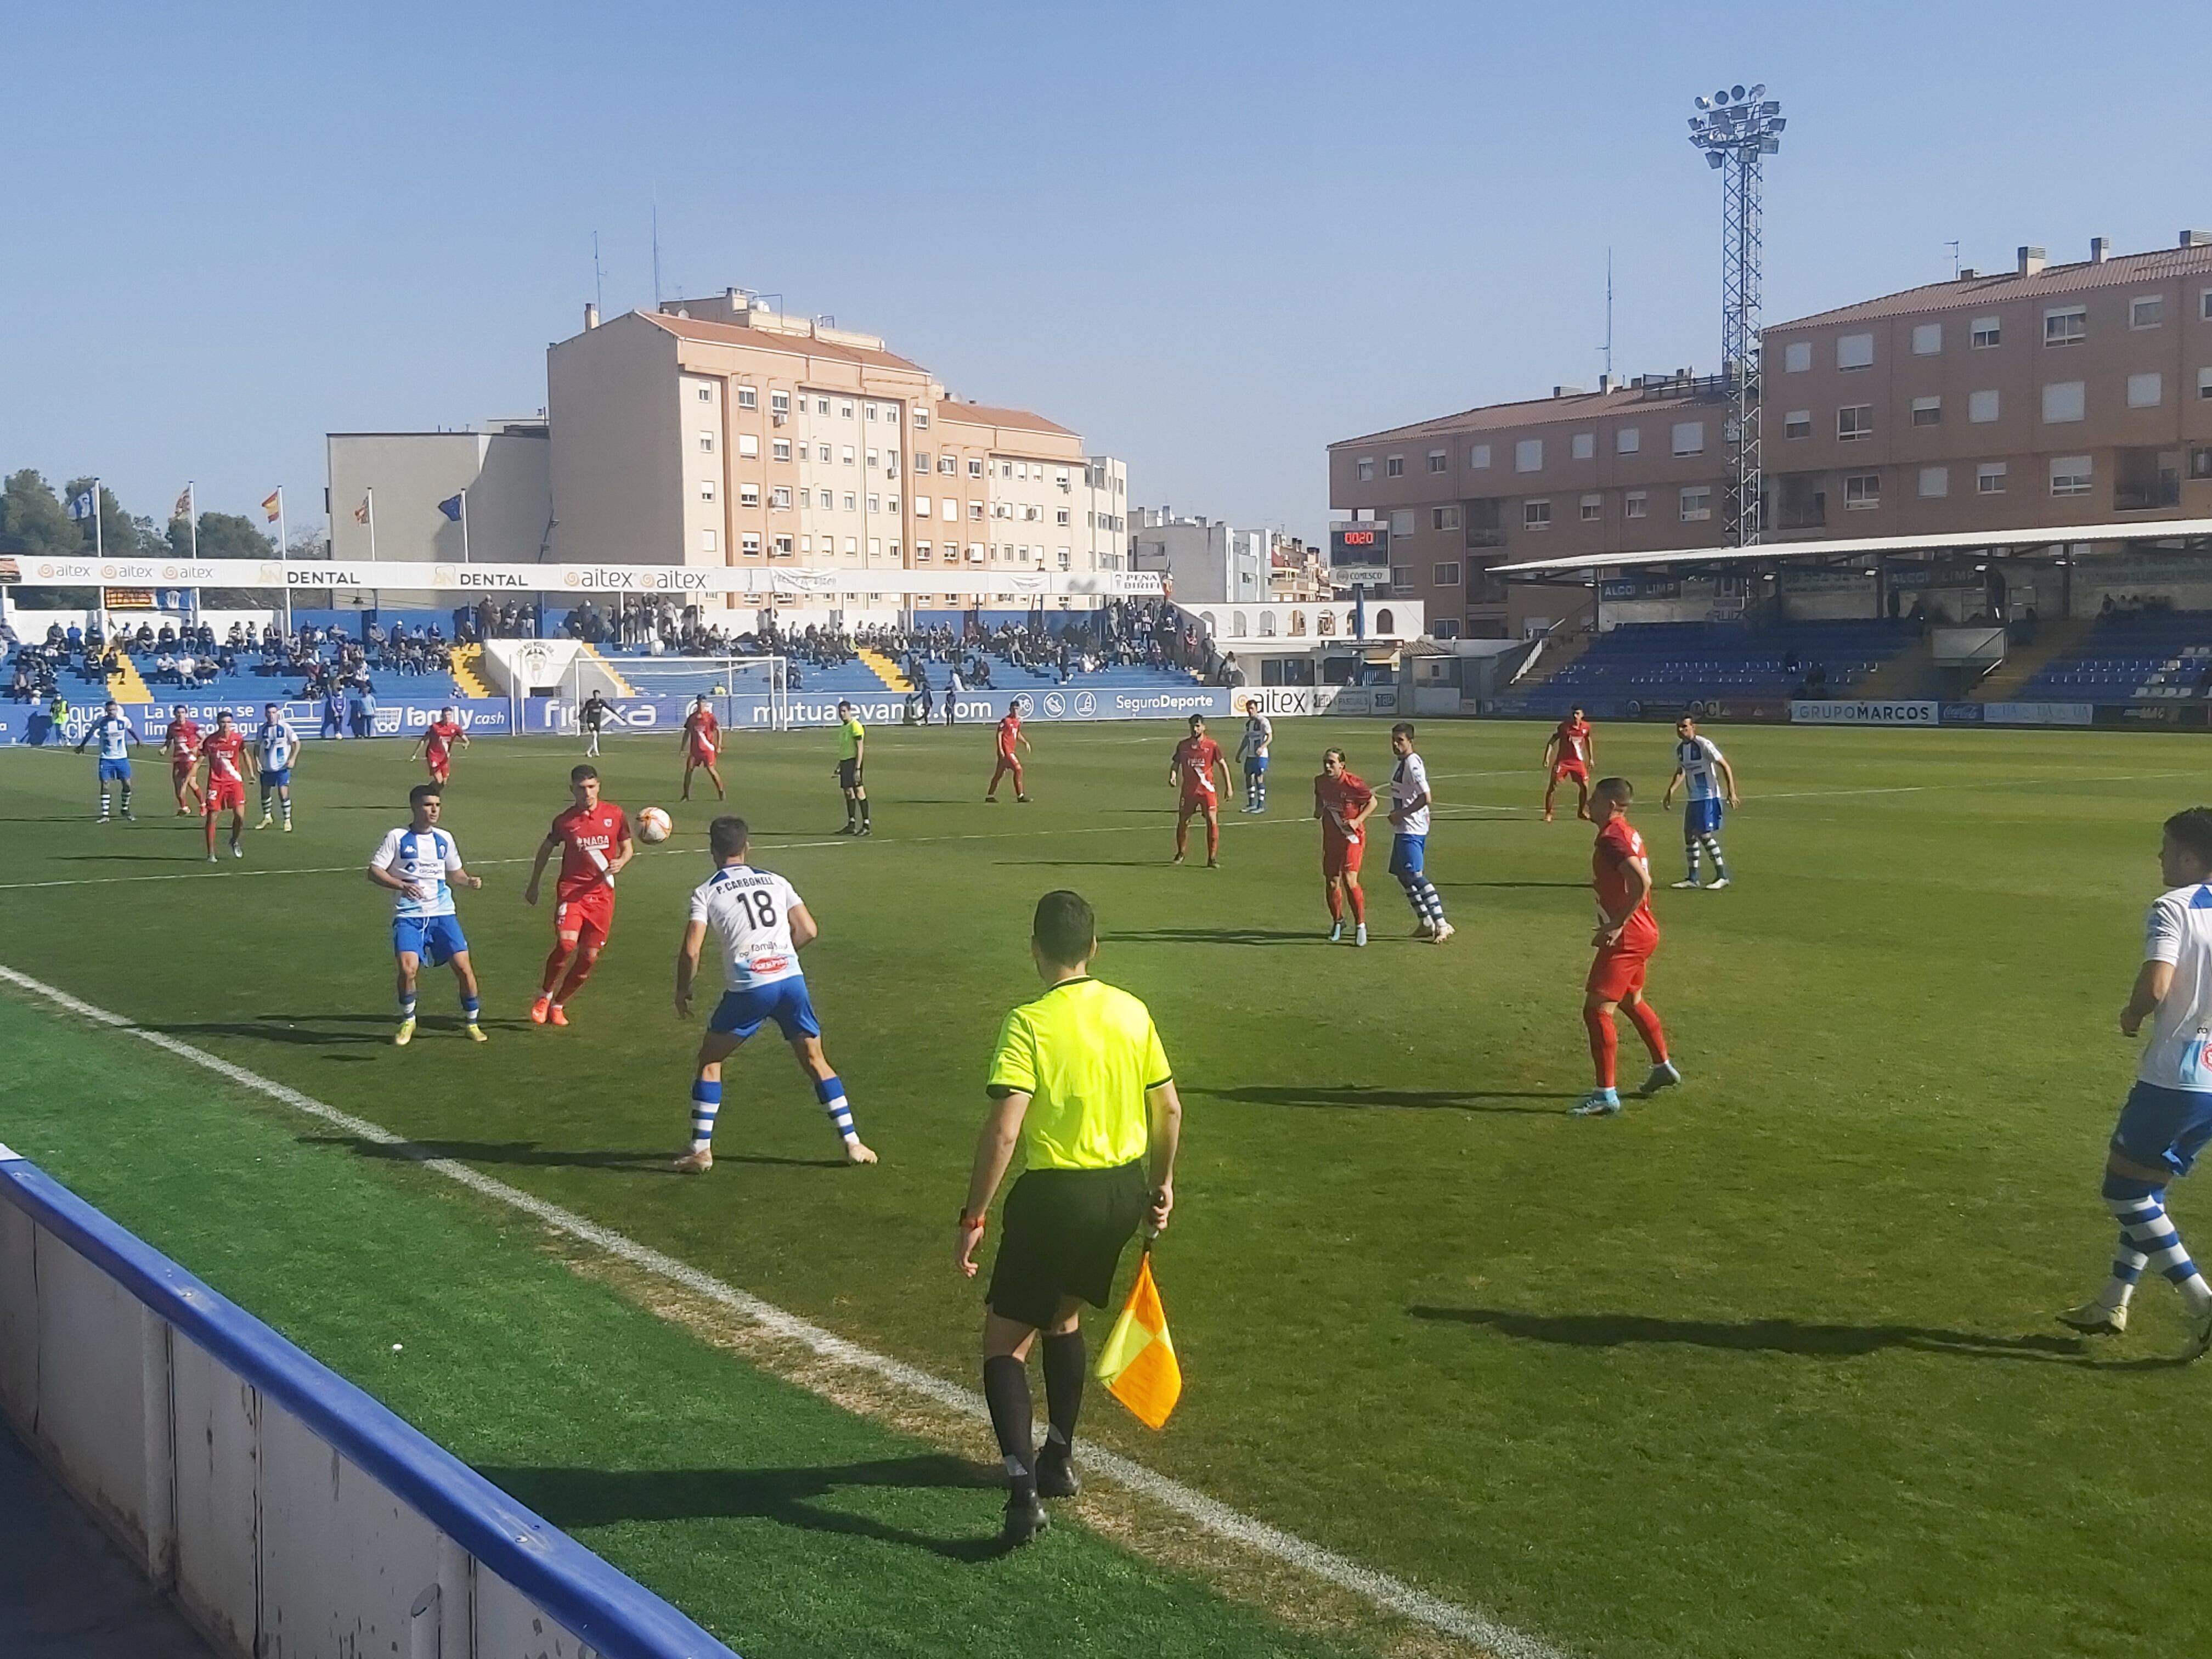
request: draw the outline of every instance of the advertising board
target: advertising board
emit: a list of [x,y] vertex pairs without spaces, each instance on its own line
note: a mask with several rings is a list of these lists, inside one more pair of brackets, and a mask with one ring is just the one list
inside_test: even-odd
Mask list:
[[1902,700],[1790,700],[1788,708],[1792,723],[1933,727],[1938,725],[1941,706],[1936,701]]

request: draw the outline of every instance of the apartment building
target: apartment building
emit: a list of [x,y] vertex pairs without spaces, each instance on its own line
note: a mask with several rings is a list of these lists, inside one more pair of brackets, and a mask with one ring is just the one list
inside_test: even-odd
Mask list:
[[1170,581],[1174,598],[1181,603],[1258,603],[1271,596],[1271,574],[1267,532],[1239,531],[1226,523],[1199,515],[1180,515],[1164,507],[1137,509],[1129,520],[1129,569],[1159,573]]
[[[2212,233],[2185,232],[2174,247],[2115,258],[2100,238],[2081,262],[2052,266],[2040,248],[2021,248],[2011,272],[1975,272],[1765,329],[1761,424],[1765,539],[1773,542],[2212,516]],[[1727,456],[1722,384],[1681,373],[1469,410],[1331,445],[1330,502],[1340,516],[1386,519],[1391,526],[1393,595],[1425,600],[1437,635],[1504,636],[1520,630],[1506,587],[1486,570],[1511,561],[1719,544]]]
[[[863,610],[898,602],[867,584],[871,573],[933,570],[1079,571],[1113,568],[1121,542],[1095,526],[1104,504],[1126,499],[1126,466],[1115,459],[1088,456],[1077,433],[1033,412],[956,399],[926,368],[890,351],[881,338],[769,311],[757,297],[735,289],[708,301],[677,301],[601,322],[589,307],[582,331],[548,351],[555,557],[566,562],[629,562],[804,569],[850,577],[836,597]],[[923,592],[914,604],[954,601]]]

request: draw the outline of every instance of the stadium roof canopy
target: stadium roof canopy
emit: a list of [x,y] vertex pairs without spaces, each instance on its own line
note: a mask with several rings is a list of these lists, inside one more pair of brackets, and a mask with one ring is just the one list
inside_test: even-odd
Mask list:
[[2039,548],[2058,544],[2124,541],[2163,541],[2212,537],[2212,519],[2200,518],[2117,524],[2033,526],[2010,530],[1771,543],[1739,548],[1711,545],[1669,550],[1597,554],[1493,566],[1492,574],[1532,577],[1589,574],[1601,569],[1630,568],[1676,563],[1705,565],[1759,562],[1840,559],[1961,550]]

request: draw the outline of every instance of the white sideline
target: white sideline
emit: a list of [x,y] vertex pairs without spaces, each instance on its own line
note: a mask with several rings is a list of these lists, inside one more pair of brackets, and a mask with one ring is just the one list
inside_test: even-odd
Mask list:
[[[1103,1448],[1088,1446],[1084,1455],[1090,1468],[1218,1535],[1288,1564],[1395,1613],[1487,1650],[1500,1659],[1567,1659],[1562,1650],[1231,1508],[1182,1483]],[[988,1409],[980,1394],[890,1357],[877,1353],[650,1247],[453,1160],[424,1156],[413,1161],[488,1198],[525,1212],[545,1225],[736,1311],[772,1333],[851,1369],[865,1371],[973,1419],[988,1421]],[[414,1146],[406,1138],[167,1035],[143,1026],[1,963],[0,979],[80,1017],[113,1028],[366,1141],[404,1150]]]

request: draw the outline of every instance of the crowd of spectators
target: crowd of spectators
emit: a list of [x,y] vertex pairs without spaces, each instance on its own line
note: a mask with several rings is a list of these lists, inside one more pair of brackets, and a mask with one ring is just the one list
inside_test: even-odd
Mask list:
[[273,623],[264,628],[250,621],[234,622],[222,634],[208,623],[124,624],[106,635],[95,618],[87,624],[52,623],[37,640],[20,641],[12,627],[0,628],[0,640],[12,651],[8,695],[18,702],[46,699],[65,680],[104,688],[121,673],[127,657],[149,685],[189,691],[240,672],[301,681],[301,697],[318,697],[333,680],[365,679],[370,669],[408,678],[448,673],[448,647],[436,624],[384,628],[368,621],[356,636],[339,628],[303,625],[288,635]]

